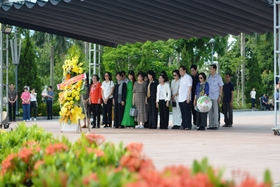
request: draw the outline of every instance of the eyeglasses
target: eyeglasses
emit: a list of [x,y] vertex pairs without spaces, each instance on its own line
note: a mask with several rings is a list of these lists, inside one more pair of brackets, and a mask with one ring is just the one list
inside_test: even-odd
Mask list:
[[173,74],[173,76],[177,76],[177,74]]
[[105,75],[105,77],[109,77],[109,75]]
[[203,77],[199,77],[199,79],[203,79]]

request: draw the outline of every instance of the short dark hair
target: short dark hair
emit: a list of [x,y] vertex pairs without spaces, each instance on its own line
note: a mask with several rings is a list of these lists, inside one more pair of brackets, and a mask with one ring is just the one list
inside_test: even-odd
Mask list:
[[214,67],[212,68],[216,70],[217,68],[216,64],[212,64],[211,63],[210,67]]
[[49,89],[52,89],[52,86],[51,85],[47,87],[51,88]]
[[171,74],[176,73],[180,79],[180,75],[179,70],[175,69],[177,70],[173,70],[172,72],[173,73]]
[[111,73],[107,71],[107,72],[104,73],[104,75],[103,79],[105,80],[105,74],[108,74],[109,75],[109,79],[111,82],[112,78],[112,74]]
[[180,69],[181,68],[186,71],[187,70],[185,66],[182,65],[178,68]]
[[122,72],[118,72],[117,71],[116,76],[119,75],[122,77],[123,77],[123,76]]
[[147,74],[151,75],[154,80],[156,76],[154,71],[153,70],[149,70],[148,72],[147,70]]
[[192,64],[190,68],[190,69],[194,68],[192,69],[197,70],[197,66],[194,64]]
[[95,74],[91,77],[94,77],[95,76],[98,82],[100,80],[99,76],[96,74]]
[[121,72],[124,77],[126,74],[126,73],[123,69]]
[[229,73],[224,74],[227,75],[230,77],[231,77],[231,74]]
[[138,77],[140,75],[143,79],[144,81],[145,75],[142,71],[139,71],[137,75]]
[[206,79],[206,74],[203,72],[198,74],[202,76],[205,81]]

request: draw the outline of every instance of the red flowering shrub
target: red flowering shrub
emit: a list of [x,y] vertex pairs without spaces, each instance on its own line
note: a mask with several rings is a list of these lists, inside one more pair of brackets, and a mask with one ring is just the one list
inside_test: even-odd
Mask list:
[[[156,170],[152,160],[143,154],[143,144],[139,143],[130,143],[124,148],[121,144],[117,146],[109,142],[105,142],[105,137],[91,133],[86,135],[82,134],[81,138],[76,143],[72,144],[66,139],[59,141],[55,139],[44,142],[29,140],[20,144],[18,148],[14,149],[14,153],[5,153],[0,166],[0,185],[9,186],[41,186],[45,187],[56,186],[68,187],[81,186],[103,186],[118,187],[122,186],[129,187],[211,187],[219,186],[224,187],[271,187],[272,185],[269,172],[265,172],[265,182],[261,183],[257,182],[254,178],[247,176],[238,184],[233,181],[228,181],[221,178],[221,171],[212,168],[205,159],[200,162],[194,161],[192,168],[187,168],[183,166],[171,166],[167,167],[161,171]],[[39,140],[38,136],[44,136],[41,131],[35,140]],[[240,174],[239,170],[233,174]],[[245,176],[242,172],[241,176]]]
[[68,149],[68,148],[65,144],[61,143],[57,143],[55,144],[49,145],[46,149],[45,151],[47,155],[51,155],[55,153],[60,152],[67,151]]
[[92,133],[89,133],[88,135],[87,133],[85,137],[88,142],[92,144],[100,145],[105,141],[105,137],[104,136]]

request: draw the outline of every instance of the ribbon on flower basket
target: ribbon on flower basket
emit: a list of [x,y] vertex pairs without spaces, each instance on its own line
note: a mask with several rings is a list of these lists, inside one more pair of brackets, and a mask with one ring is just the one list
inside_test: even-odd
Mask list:
[[66,86],[70,85],[79,81],[80,80],[86,79],[86,74],[84,73],[85,74],[78,75],[67,80],[59,84],[57,84],[57,89],[59,90],[63,90],[65,87]]

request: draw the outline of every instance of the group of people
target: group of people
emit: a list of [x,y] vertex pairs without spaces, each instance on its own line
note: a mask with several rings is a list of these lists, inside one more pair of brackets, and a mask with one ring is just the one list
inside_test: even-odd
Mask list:
[[[23,121],[31,121],[32,117],[31,116],[32,110],[33,112],[33,120],[36,121],[37,113],[37,105],[38,107],[37,98],[37,94],[34,87],[30,92],[29,86],[24,86],[23,91],[21,94],[20,98],[22,103],[23,115]],[[18,93],[15,89],[14,83],[9,85],[8,98],[8,106],[9,120],[10,122],[15,121],[16,121],[16,102],[18,99]],[[52,90],[52,86],[50,86],[49,85],[47,94],[43,95],[41,95],[45,98],[47,105],[47,117],[48,119],[52,119],[52,102],[54,95],[53,91]]]
[[[91,122],[92,128],[100,128],[101,123],[105,128],[112,127],[112,121],[114,121],[114,128],[144,128],[157,129],[159,124],[159,129],[168,129],[169,123],[169,108],[172,107],[173,121],[173,129],[192,130],[192,118],[193,124],[197,126],[199,130],[205,130],[207,126],[207,113],[200,112],[196,107],[197,101],[201,96],[209,96],[212,101],[212,107],[209,112],[209,125],[207,129],[215,130],[220,126],[219,121],[219,103],[222,102],[223,110],[225,117],[225,123],[223,127],[232,127],[233,122],[232,115],[233,95],[234,87],[230,80],[230,74],[226,73],[226,81],[224,85],[221,76],[216,73],[217,66],[214,64],[210,66],[210,76],[207,78],[205,73],[198,73],[196,64],[191,66],[191,75],[188,74],[185,66],[180,66],[179,70],[172,71],[173,79],[170,84],[166,71],[162,71],[157,78],[154,71],[150,70],[146,73],[139,71],[137,77],[133,71],[129,71],[127,79],[125,71],[116,72],[116,84],[112,80],[112,76],[110,72],[105,72],[102,84],[98,75],[93,75],[91,85],[87,79],[85,85],[85,93],[82,98],[84,112],[86,116],[83,127],[86,127],[86,123],[90,124],[90,118],[92,113],[93,121]],[[137,115],[131,115],[130,111],[134,107],[137,111]],[[103,114],[102,123],[100,120],[101,106],[103,106]],[[158,112],[160,117],[158,122]],[[115,109],[112,111],[113,105]]]

